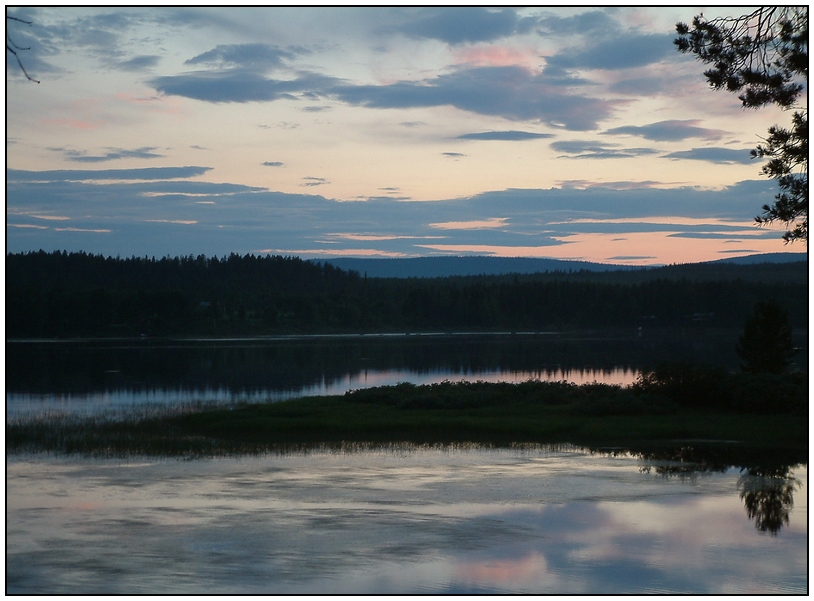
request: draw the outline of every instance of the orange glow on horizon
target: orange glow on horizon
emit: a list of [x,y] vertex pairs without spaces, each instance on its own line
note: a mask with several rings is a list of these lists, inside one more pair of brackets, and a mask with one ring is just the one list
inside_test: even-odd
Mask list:
[[759,237],[764,231],[756,230],[754,239],[737,240],[718,238],[694,238],[678,236],[676,232],[588,233],[554,237],[563,244],[546,246],[447,245],[441,244],[420,245],[424,248],[450,254],[472,254],[508,258],[521,257],[587,261],[601,263],[636,265],[652,265],[701,262],[754,254],[789,251],[780,236],[779,229],[777,237],[767,238]]

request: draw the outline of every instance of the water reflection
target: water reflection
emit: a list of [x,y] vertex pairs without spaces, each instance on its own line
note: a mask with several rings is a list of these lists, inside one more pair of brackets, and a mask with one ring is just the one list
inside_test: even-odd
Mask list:
[[784,466],[771,469],[760,468],[749,469],[738,479],[738,489],[749,518],[754,520],[755,526],[760,532],[768,532],[775,537],[782,527],[789,524],[790,514],[794,504],[793,492],[802,486],[801,481],[793,476],[789,467]]
[[594,453],[579,448],[498,449],[395,448],[353,453],[318,453],[204,461],[84,461],[16,457],[7,462],[7,593],[345,594],[436,593],[603,594],[680,593],[807,593],[807,544],[806,467],[790,467],[804,501],[789,509],[790,518],[774,537],[757,536],[751,520],[745,520],[738,492],[743,475],[736,469],[706,471],[697,479],[665,477],[637,469],[644,461],[635,454]]
[[580,339],[540,333],[481,335],[431,335],[283,338],[279,339],[213,340],[6,342],[6,378],[7,412],[14,415],[49,412],[85,412],[155,404],[177,406],[198,402],[219,403],[279,400],[306,395],[341,394],[350,389],[407,382],[426,385],[443,381],[474,380],[519,382],[531,379],[626,384],[633,382],[640,370],[666,358],[712,359],[717,364],[735,346],[733,341],[712,341],[699,348],[697,341],[674,337],[654,339]]
[[680,446],[670,449],[662,449],[638,452],[637,456],[644,462],[640,469],[642,473],[656,473],[666,478],[693,479],[700,475],[727,472],[733,465],[738,466],[741,474],[737,482],[737,488],[748,517],[759,532],[776,536],[783,526],[789,524],[790,514],[794,506],[794,492],[802,487],[802,483],[792,472],[791,465],[807,461],[806,452],[783,450],[776,451],[743,449],[723,443],[703,446]]

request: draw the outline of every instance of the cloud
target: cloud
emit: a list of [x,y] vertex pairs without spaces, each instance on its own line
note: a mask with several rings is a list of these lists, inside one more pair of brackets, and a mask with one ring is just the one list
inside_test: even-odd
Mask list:
[[265,248],[265,249],[251,251],[258,254],[280,254],[286,256],[315,257],[319,258],[332,257],[368,257],[391,258],[405,258],[411,256],[407,254],[399,252],[385,251],[374,249],[355,248],[339,249],[332,249],[328,253],[325,248],[306,249],[290,248]]
[[497,228],[507,226],[508,218],[490,218],[485,220],[465,221],[460,221],[437,223],[428,223],[429,227],[445,230],[475,230]]
[[330,183],[324,178],[317,177],[313,177],[307,176],[309,177],[303,177],[304,183],[300,184],[300,186],[305,187],[311,187],[318,186]]
[[490,256],[511,258],[518,257],[545,257],[550,256],[551,251],[548,247],[564,245],[568,242],[551,240],[544,244],[533,246],[512,246],[481,244],[428,244],[416,245],[419,247],[437,251],[456,256],[466,255],[471,256]]
[[623,79],[610,84],[608,89],[613,92],[619,94],[638,97],[653,96],[669,96],[681,91],[682,82],[673,76],[652,73],[645,77],[638,77]]
[[[716,192],[693,188],[661,189],[653,187],[621,189],[585,184],[585,189],[568,188],[499,190],[464,198],[417,202],[382,197],[360,202],[338,202],[318,195],[281,193],[237,184],[164,179],[158,175],[194,175],[183,168],[163,168],[171,171],[123,170],[28,172],[9,170],[7,186],[7,252],[62,249],[125,255],[251,252],[272,246],[296,254],[295,249],[309,249],[309,256],[327,256],[394,253],[410,257],[429,252],[450,253],[551,256],[554,248],[586,249],[602,237],[661,236],[668,234],[690,234],[722,240],[780,240],[777,231],[754,230],[751,223],[756,210],[776,195],[776,184],[763,180],[747,181]],[[69,217],[73,232],[27,228],[60,224],[34,216]],[[621,246],[607,255],[646,255],[655,254]],[[325,178],[310,176],[301,181],[308,186],[328,183]],[[99,236],[95,230],[111,230],[112,236]],[[576,250],[562,252],[583,255],[585,250]]]
[[559,183],[562,188],[583,190],[590,189],[602,189],[618,191],[622,190],[645,189],[657,189],[665,186],[664,182],[653,180],[631,180],[609,181],[597,181],[591,180],[580,179],[576,180],[561,180]]
[[510,9],[494,10],[478,7],[444,7],[440,8],[424,8],[403,13],[402,23],[384,28],[381,33],[401,33],[411,37],[433,39],[445,42],[451,45],[489,41],[514,34],[520,20],[516,12]]
[[[31,13],[27,13],[27,20],[33,21],[33,26],[14,31],[12,36],[17,45],[31,48],[25,52],[25,67],[32,73],[64,73],[65,69],[49,62],[50,58],[81,48],[87,55],[99,61],[102,65],[116,70],[139,71],[158,65],[159,57],[154,55],[129,55],[122,49],[129,45],[123,41],[123,35],[139,25],[156,23],[155,11],[135,10],[131,11],[121,10],[99,14],[88,15],[69,10],[60,12],[48,11],[43,14],[37,8]],[[24,10],[14,14],[25,14]],[[19,30],[21,37],[16,36]]]
[[604,34],[615,33],[619,28],[619,24],[605,12],[600,10],[594,10],[569,17],[561,17],[554,15],[542,17],[537,22],[541,34],[560,36],[564,36],[596,34]]
[[152,223],[166,223],[171,224],[190,225],[194,225],[198,223],[198,220],[184,220],[154,219],[145,219],[145,222]]
[[472,140],[488,140],[511,141],[521,141],[533,139],[549,138],[554,137],[553,134],[539,133],[511,130],[506,131],[492,131],[464,134],[457,137],[457,139]]
[[665,158],[699,160],[719,164],[750,164],[753,160],[748,149],[736,150],[727,148],[713,147],[708,147],[704,148],[694,148],[690,150],[673,152],[665,155]]
[[777,239],[777,233],[773,231],[753,229],[744,231],[744,233],[720,232],[682,232],[670,234],[666,237],[700,239],[717,239],[724,240],[741,238],[746,239],[768,238],[773,239]]
[[467,155],[462,153],[456,152],[443,152],[442,155],[446,157],[455,159],[463,157],[466,157]]
[[75,162],[86,162],[90,163],[101,162],[126,158],[138,158],[147,159],[164,157],[164,155],[153,152],[157,147],[143,147],[131,150],[116,148],[109,148],[107,153],[100,155],[87,155],[85,151],[78,151],[69,149],[57,148],[52,148],[51,150],[62,152],[67,160]]
[[24,214],[28,217],[45,220],[52,221],[66,221],[71,219],[66,216],[47,215],[29,214]]
[[462,110],[484,115],[497,116],[512,120],[534,120],[573,130],[597,129],[598,122],[608,117],[621,102],[602,100],[560,91],[557,82],[553,82],[543,73],[535,74],[517,66],[465,68],[424,81],[399,82],[388,85],[335,86],[325,92],[349,104],[374,108],[408,108],[442,106],[450,105]]
[[189,167],[160,167],[132,169],[82,170],[67,170],[33,171],[10,169],[6,172],[7,182],[63,181],[110,180],[145,180],[189,178],[204,174],[213,168],[210,167],[187,166]]
[[127,71],[140,71],[156,67],[160,60],[160,57],[155,55],[139,55],[127,60],[121,61],[115,64],[117,68]]
[[246,193],[257,193],[266,189],[242,184],[189,181],[162,181],[154,182],[150,181],[140,185],[141,193],[146,196],[157,197],[208,197],[225,196]]
[[222,68],[260,69],[272,69],[282,67],[284,59],[289,60],[295,57],[295,53],[271,45],[259,43],[219,45],[213,49],[185,61],[189,65],[204,65]]
[[95,229],[81,228],[70,227],[66,228],[54,228],[55,231],[60,232],[70,232],[93,233],[112,233],[112,229]]
[[455,62],[459,64],[464,64],[486,66],[516,66],[528,69],[536,69],[540,61],[539,51],[535,48],[526,47],[516,48],[505,45],[486,45],[466,46],[454,52]]
[[546,59],[546,71],[559,74],[569,70],[578,69],[616,70],[640,67],[659,62],[665,58],[675,55],[674,34],[644,34],[630,33],[615,36],[610,39],[600,41],[584,49],[568,48]]
[[279,161],[267,161],[262,163],[263,166],[274,167],[280,167],[284,166],[284,163]]
[[[43,28],[30,26],[23,23],[7,20],[6,27],[7,37],[18,47],[27,49],[18,53],[28,72],[37,79],[41,73],[55,73],[62,72],[61,68],[49,62],[46,58],[59,54],[60,46],[43,35]],[[17,60],[11,52],[6,52],[7,77],[16,78],[22,80],[26,79],[24,74],[17,64]],[[33,21],[35,15],[27,13],[30,9],[7,10],[7,14],[24,20]]]
[[618,127],[603,132],[610,135],[633,135],[640,136],[653,141],[674,141],[692,138],[699,138],[715,140],[719,139],[727,133],[725,131],[698,127],[699,120],[667,120],[643,126],[628,126]]
[[9,223],[6,227],[12,227],[26,229],[30,229],[45,230],[49,229],[48,226],[44,226],[31,224],[17,224]]
[[657,150],[650,148],[621,148],[617,145],[613,144],[607,145],[598,144],[594,142],[574,141],[556,141],[551,144],[551,148],[559,152],[563,152],[572,155],[570,158],[610,159],[611,158],[629,158],[657,154]]
[[607,260],[612,261],[616,260],[623,261],[649,260],[657,258],[655,256],[645,255],[619,255],[617,256],[612,256],[607,258]]
[[305,74],[291,80],[279,80],[269,79],[259,74],[242,69],[196,72],[179,75],[157,77],[147,81],[155,90],[163,94],[180,96],[214,103],[229,102],[273,101],[283,98],[293,99],[295,93],[328,88],[335,83],[334,79],[312,74]]
[[[540,74],[534,74],[516,66],[466,68],[423,81],[398,82],[387,85],[347,85],[336,79],[302,72],[296,79],[276,80],[242,69],[201,72],[152,78],[148,83],[161,93],[217,103],[226,102],[272,101],[285,98],[294,99],[297,94],[311,94],[323,97],[332,97],[351,105],[373,108],[413,108],[451,105],[461,110],[515,120],[535,120],[575,130],[596,129],[598,122],[609,116],[621,101],[607,101],[561,91],[557,89],[563,81]],[[323,110],[325,107],[309,107],[304,110]]]
[[678,230],[690,237],[707,237],[710,233],[715,235],[708,237],[735,238],[745,234],[752,239],[758,232],[750,221],[734,223],[712,218],[698,219],[670,216],[660,216],[650,217],[644,216],[632,217],[621,219],[574,219],[548,223],[547,227],[553,232],[561,233],[620,234],[648,233],[659,232],[674,233]]
[[401,240],[429,239],[430,238],[443,239],[443,236],[424,236],[420,237],[416,236],[385,235],[346,233],[329,233],[325,235],[329,238],[336,238],[345,240],[362,241],[378,241]]
[[751,222],[757,210],[776,195],[776,184],[767,180],[747,180],[718,191],[706,191],[691,187],[657,188],[658,182],[650,182],[637,187],[635,182],[590,183],[581,181],[580,186],[564,186],[548,190],[518,189],[482,193],[471,198],[466,203],[467,210],[474,211],[474,216],[493,214],[496,206],[516,224],[532,224],[541,220],[560,221],[559,216],[568,220],[589,218],[602,220],[627,218],[666,217],[741,219]]
[[[452,106],[465,111],[514,120],[531,120],[575,130],[596,129],[599,121],[611,115],[615,108],[626,102],[596,99],[563,90],[563,84],[574,85],[582,82],[559,74],[553,77],[545,73],[535,73],[517,66],[462,67],[454,71],[420,81],[400,81],[385,85],[353,85],[334,78],[300,71],[294,79],[272,79],[242,66],[238,68],[209,70],[153,78],[147,82],[159,93],[186,97],[209,102],[264,102],[301,97],[313,98],[334,98],[353,106],[386,109]],[[325,106],[309,107],[303,110],[324,110]]]

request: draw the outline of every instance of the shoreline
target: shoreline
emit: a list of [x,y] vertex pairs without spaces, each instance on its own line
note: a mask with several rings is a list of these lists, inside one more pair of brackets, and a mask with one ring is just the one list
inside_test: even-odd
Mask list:
[[[530,381],[522,383],[450,382],[428,385],[403,384],[362,389],[337,396],[303,397],[279,402],[196,409],[174,414],[136,416],[122,420],[87,417],[44,419],[6,424],[6,455],[30,452],[90,455],[143,455],[189,457],[253,454],[289,449],[352,444],[479,444],[503,447],[521,444],[569,444],[585,447],[638,447],[642,448],[716,446],[802,451],[808,450],[807,397],[781,407],[740,405],[703,406],[670,394],[643,389],[640,385],[575,384]],[[763,403],[767,379],[731,378],[732,395],[741,402],[742,391],[755,390]],[[806,394],[807,377],[788,377],[798,396]]]

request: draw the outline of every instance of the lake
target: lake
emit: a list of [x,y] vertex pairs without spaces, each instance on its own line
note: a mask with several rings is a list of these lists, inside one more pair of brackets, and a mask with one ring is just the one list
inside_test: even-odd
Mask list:
[[[6,460],[7,593],[51,594],[382,593],[807,593],[807,462],[798,456],[754,464],[754,454],[740,454],[737,445],[717,444],[712,459],[697,455],[692,441],[680,444],[681,456],[640,455],[563,446],[492,449],[473,446],[365,448],[205,460],[93,459],[47,455],[11,455]],[[7,420],[50,418],[65,415],[128,415],[194,405],[278,400],[309,394],[341,394],[350,389],[401,382],[562,380],[626,384],[661,360],[691,359],[735,368],[734,336],[566,335],[520,332],[511,334],[317,336],[220,340],[8,341],[6,345]]]
[[307,395],[339,394],[358,388],[409,382],[419,384],[465,380],[522,382],[530,379],[631,384],[642,370],[655,367],[661,360],[697,360],[734,368],[738,365],[734,350],[737,333],[706,334],[674,332],[657,334],[637,331],[622,335],[539,333],[316,336],[228,339],[57,341],[6,341],[6,381],[7,419],[25,418],[44,414],[113,413],[149,407],[164,408],[202,403],[220,404],[282,400]]
[[799,464],[769,474],[706,466],[561,446],[507,449],[390,447],[385,449],[186,461],[133,458],[129,461],[23,456],[7,458],[7,594],[165,594],[514,593],[587,594],[662,593],[759,594],[807,593],[807,468]]

